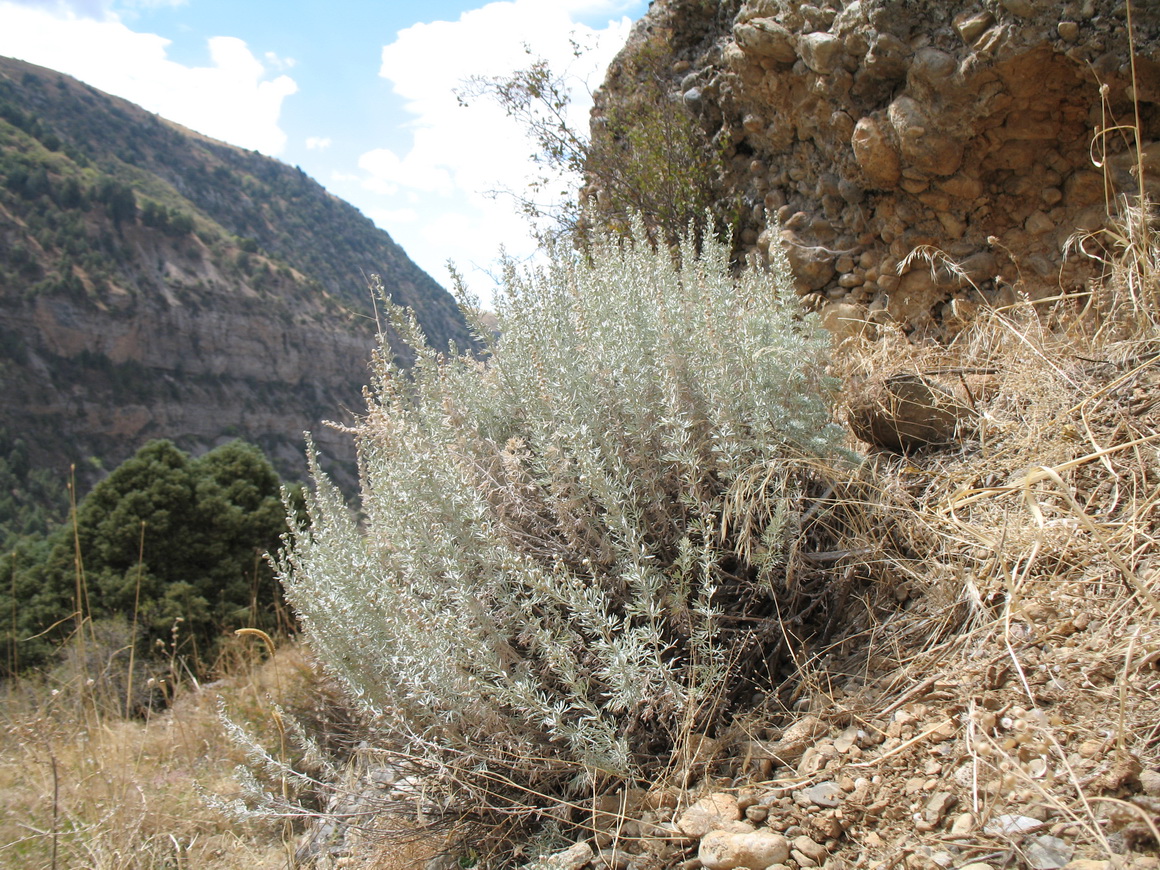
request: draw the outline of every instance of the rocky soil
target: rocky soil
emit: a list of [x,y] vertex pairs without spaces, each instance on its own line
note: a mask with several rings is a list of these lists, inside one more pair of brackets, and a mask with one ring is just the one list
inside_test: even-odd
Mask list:
[[[594,836],[534,867],[578,870],[584,867],[787,870],[854,868],[925,870],[985,870],[1013,866],[1039,870],[1110,870],[1114,867],[1154,870],[1158,867],[1156,827],[1160,813],[1160,770],[1145,767],[1118,743],[1121,735],[1106,715],[1125,680],[1132,707],[1125,710],[1124,728],[1143,727],[1157,737],[1160,650],[1152,639],[1124,661],[1104,656],[1115,643],[1112,623],[1077,597],[1060,606],[1029,604],[1011,646],[996,638],[959,638],[950,650],[934,651],[873,682],[851,676],[845,687],[819,691],[805,702],[813,711],[788,720],[784,727],[727,746],[712,742],[699,792],[644,790],[604,798],[593,818]],[[906,673],[940,658],[953,660],[909,686]]]
[[[1154,631],[1156,613],[1142,620],[1132,639],[1125,637],[1126,602],[1117,590],[1071,583],[1029,589],[1016,616],[891,660],[856,655],[833,661],[806,686],[796,710],[776,723],[759,714],[721,738],[692,737],[686,759],[667,782],[578,801],[569,810],[587,832],[570,847],[525,865],[524,870],[889,870],[1157,870],[1160,866],[1160,639]],[[381,841],[352,821],[390,806],[419,826],[438,817],[438,807],[427,806],[423,783],[380,767],[362,771],[360,788],[337,793],[327,816],[304,837],[298,855],[304,866],[392,869],[425,865],[428,870],[453,870],[462,853],[441,853],[442,839]],[[514,842],[501,861],[529,847]],[[407,863],[393,860],[407,850]]]
[[[545,804],[542,794],[528,798],[545,817],[563,821],[572,844],[536,861],[537,844],[505,841],[496,855],[467,855],[462,839],[441,839],[452,814],[438,800],[439,786],[390,768],[389,753],[370,753],[300,845],[304,867],[383,870],[423,865],[412,851],[403,863],[397,823],[428,831],[426,870],[451,870],[470,858],[485,866],[523,865],[526,870],[896,870],[1160,870],[1160,560],[1156,557],[1160,422],[1158,356],[1140,359],[1136,342],[1073,346],[1038,328],[1030,305],[1023,323],[997,315],[974,322],[968,356],[909,345],[901,335],[838,354],[843,375],[903,364],[914,371],[988,369],[989,385],[971,390],[978,424],[949,446],[917,448],[906,455],[867,450],[882,510],[861,548],[831,555],[834,583],[864,575],[874,579],[849,593],[848,622],[839,636],[796,644],[788,682],[737,714],[724,733],[681,735],[664,776],[626,788]],[[377,816],[363,828],[351,821]],[[1004,343],[1014,329],[1023,340]]]
[[[1110,199],[1137,191],[1140,167],[1153,197],[1160,189],[1160,5],[1134,3],[1135,67],[1130,52],[1123,0],[982,0],[960,3],[925,0],[848,2],[784,0],[708,3],[691,0],[657,0],[640,22],[598,96],[597,117],[637,87],[629,72],[634,55],[660,50],[670,55],[668,86],[724,150],[727,166],[718,190],[722,214],[740,212],[740,240],[745,251],[763,254],[772,242],[765,214],[777,214],[800,289],[817,307],[841,305],[842,319],[894,320],[925,334],[952,334],[981,302],[1007,304],[1020,292],[1036,298],[1085,290],[1101,268],[1068,241],[1104,227]],[[1130,129],[1139,120],[1139,161]],[[935,257],[913,261],[906,259],[916,249]]]

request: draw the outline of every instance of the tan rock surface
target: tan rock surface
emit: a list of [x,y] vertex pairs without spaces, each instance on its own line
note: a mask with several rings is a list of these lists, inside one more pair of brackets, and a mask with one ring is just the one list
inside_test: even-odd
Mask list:
[[[1091,164],[1092,131],[1105,117],[1132,117],[1132,94],[1140,97],[1145,174],[1155,198],[1160,185],[1160,4],[1133,3],[1137,50],[1136,83],[1131,83],[1122,4],[1111,0],[1058,4],[1013,0],[970,9],[936,0],[798,3],[764,0],[721,5],[717,14],[692,14],[682,0],[655,0],[623,54],[666,45],[676,67],[696,71],[695,114],[724,150],[727,171],[716,187],[722,205],[742,216],[737,237],[748,251],[762,255],[761,232],[766,208],[780,209],[784,219],[801,214],[790,253],[799,292],[824,300],[885,305],[907,328],[930,334],[942,331],[951,296],[1001,304],[1016,288],[1034,297],[1081,290],[1098,271],[1091,261],[1062,254],[1068,235],[1101,227],[1105,177],[1113,192],[1136,192],[1135,158],[1125,139],[1107,145],[1106,171]],[[831,270],[822,249],[903,257],[919,245],[933,245],[957,263],[988,256],[993,268],[971,275],[976,287],[911,280],[896,291]],[[614,64],[597,106],[623,99],[633,84]],[[672,87],[681,91],[686,73],[673,74]]]

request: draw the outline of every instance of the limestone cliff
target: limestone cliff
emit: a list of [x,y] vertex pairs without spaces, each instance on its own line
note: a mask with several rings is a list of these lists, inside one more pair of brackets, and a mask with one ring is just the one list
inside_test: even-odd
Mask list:
[[[772,241],[764,231],[766,210],[779,216],[800,291],[819,307],[845,305],[873,320],[892,318],[922,333],[947,334],[980,301],[1005,302],[1018,290],[1037,297],[1082,291],[1100,267],[1074,250],[1065,257],[1070,237],[1102,228],[1108,212],[1106,197],[1137,193],[1137,152],[1132,132],[1117,126],[1139,122],[1145,178],[1154,198],[1160,191],[1160,4],[1117,0],[969,0],[963,3],[940,0],[724,0],[655,0],[611,70],[597,101],[596,120],[636,88],[630,72],[639,53],[666,52],[670,97],[697,117],[725,156],[723,176],[714,180],[720,213],[738,217],[738,246],[760,255]],[[898,274],[901,260],[924,245],[939,249],[940,268],[919,262]],[[1134,86],[1126,23],[1132,11],[1136,53]],[[948,269],[942,254],[962,268]]]
[[325,453],[348,464],[354,459],[350,440],[323,425],[360,409],[377,328],[367,276],[379,273],[392,300],[413,307],[428,337],[438,346],[469,344],[466,329],[451,296],[413,264],[385,232],[295,168],[193,133],[63,75],[17,61],[0,59],[0,435],[24,441],[33,464],[67,473],[69,463],[78,463],[82,485],[95,476],[90,457],[110,468],[151,438],[167,437],[196,452],[238,435],[262,445],[286,474],[302,469],[303,430],[312,430]]

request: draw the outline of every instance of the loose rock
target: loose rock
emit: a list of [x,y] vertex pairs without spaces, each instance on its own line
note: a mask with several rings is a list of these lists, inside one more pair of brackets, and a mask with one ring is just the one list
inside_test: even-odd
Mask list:
[[972,427],[975,416],[973,409],[959,401],[952,392],[937,383],[917,375],[896,375],[865,384],[860,393],[850,401],[850,425],[855,435],[865,441],[895,452],[904,452],[923,446],[952,443]]
[[815,785],[803,790],[804,797],[814,805],[824,807],[838,807],[845,794],[837,782],[827,781]]
[[817,843],[809,837],[803,835],[795,838],[792,842],[792,848],[808,857],[817,864],[823,863],[828,855],[828,850],[823,846]]
[[1073,847],[1063,840],[1055,836],[1044,835],[1037,838],[1026,847],[1025,853],[1028,866],[1034,870],[1058,870],[1068,864],[1074,851]]
[[709,832],[722,826],[722,823],[741,820],[741,813],[736,798],[731,795],[723,793],[715,793],[700,799],[681,815],[677,823],[677,828],[691,838],[703,837]]
[[593,850],[587,841],[580,841],[567,849],[549,856],[538,863],[547,870],[580,870],[591,862],[594,857]]
[[753,870],[764,870],[771,865],[783,863],[789,857],[789,847],[785,837],[766,830],[761,830],[750,833],[742,834],[719,831],[710,832],[701,841],[698,857],[707,870],[734,870],[738,868],[749,868]]

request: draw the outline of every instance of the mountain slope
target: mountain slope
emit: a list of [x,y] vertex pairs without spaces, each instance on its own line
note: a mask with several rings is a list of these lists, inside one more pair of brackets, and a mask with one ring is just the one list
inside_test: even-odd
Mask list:
[[50,467],[65,475],[70,462],[91,479],[88,458],[111,467],[152,437],[168,437],[195,451],[239,435],[262,445],[286,474],[301,464],[303,429],[313,430],[324,451],[343,462],[354,459],[348,440],[322,427],[323,420],[348,418],[358,408],[377,329],[366,276],[379,273],[392,300],[412,308],[433,345],[468,344],[468,335],[452,297],[412,262],[388,234],[294,167],[201,136],[61,74],[15,60],[0,58],[0,442],[22,442],[30,467]]

